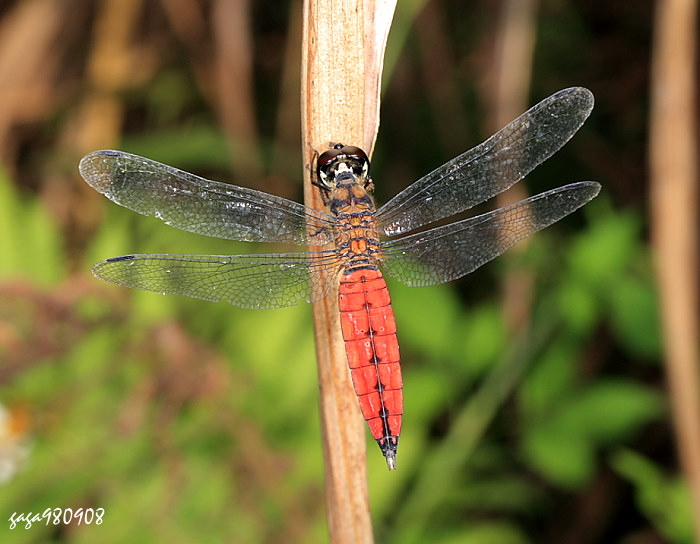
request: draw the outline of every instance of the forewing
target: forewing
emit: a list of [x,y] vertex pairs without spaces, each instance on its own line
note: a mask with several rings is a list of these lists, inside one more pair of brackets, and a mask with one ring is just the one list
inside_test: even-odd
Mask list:
[[380,228],[388,236],[398,235],[461,212],[498,194],[512,186],[564,145],[581,126],[593,108],[593,95],[588,89],[578,87],[562,90],[545,99],[478,146],[458,156],[417,181],[401,192],[380,208],[377,213]]
[[103,150],[90,153],[81,160],[79,167],[80,173],[89,185],[116,203],[142,214],[159,218],[167,224],[183,230],[214,237],[234,240],[283,243],[311,243],[322,245],[332,242],[331,230],[332,218],[296,202],[262,192],[229,184],[208,180],[146,158],[119,151]]
[[312,302],[323,299],[335,284],[339,269],[339,262],[335,250],[322,252],[229,256],[194,255],[140,254],[112,258],[98,263],[93,267],[94,276],[121,286],[141,289],[166,294],[176,294],[216,302],[225,301],[240,307],[258,309],[275,308],[294,305],[300,302]]
[[548,191],[486,214],[391,241],[382,243],[385,271],[390,275],[411,286],[435,285],[462,277],[501,254],[520,240],[554,223],[582,206],[598,194],[601,186],[595,182],[579,182]]

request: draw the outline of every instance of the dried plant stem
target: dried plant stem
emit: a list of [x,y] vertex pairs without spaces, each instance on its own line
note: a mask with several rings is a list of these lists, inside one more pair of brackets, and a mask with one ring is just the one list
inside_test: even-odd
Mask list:
[[696,76],[695,66],[697,6],[695,0],[669,0],[658,3],[652,69],[652,98],[650,138],[652,230],[660,295],[669,391],[680,461],[689,483],[694,504],[693,515],[698,539],[700,535],[700,362],[698,335],[700,329],[698,285],[699,272],[697,251],[698,245],[697,219],[698,215],[698,174],[696,158],[697,149]]
[[259,132],[255,116],[254,84],[253,79],[253,43],[250,12],[251,4],[249,0],[241,0],[234,2],[226,0],[218,0],[213,3],[214,15],[212,19],[216,49],[216,77],[218,96],[216,102],[223,127],[227,134],[233,156],[237,158],[234,165],[237,180],[251,180],[258,179],[262,171],[261,161],[257,153],[259,146]]
[[[88,50],[87,90],[71,121],[65,125],[61,137],[63,147],[75,154],[75,159],[92,150],[114,145],[119,141],[125,114],[125,106],[122,96],[123,91],[132,84],[135,77],[135,60],[139,52],[132,41],[143,5],[140,0],[121,1],[113,0],[99,4],[91,44]],[[101,221],[102,206],[96,205],[96,200],[101,197],[86,184],[77,184],[77,191],[70,197],[76,200],[65,210],[73,210],[72,215],[63,218],[64,224],[70,224],[76,239],[87,240]],[[42,12],[46,15],[45,7]]]
[[[361,146],[369,155],[373,148],[378,128],[380,87],[383,54],[395,1],[347,0],[305,0],[303,8],[302,77],[301,95],[303,152],[305,157],[305,202],[311,207],[326,210],[319,193],[310,183],[310,168],[313,164],[314,151],[322,152],[335,143]],[[365,452],[365,428],[352,387],[339,325],[337,296],[332,295],[314,305],[314,319],[320,387],[320,403],[325,465],[326,506],[331,543],[372,543],[373,537],[368,498]]]
[[[527,109],[528,91],[530,87],[536,31],[537,0],[505,0],[501,5],[501,14],[496,39],[494,88],[489,89],[489,95],[494,97],[492,107],[493,115],[489,133],[497,131],[515,118]],[[511,268],[502,284],[503,312],[508,329],[512,332],[516,332],[529,326],[534,278],[531,271]],[[498,196],[498,206],[505,206],[521,200],[528,196],[524,183],[520,183]],[[513,252],[523,252],[527,246],[527,241],[522,241]]]

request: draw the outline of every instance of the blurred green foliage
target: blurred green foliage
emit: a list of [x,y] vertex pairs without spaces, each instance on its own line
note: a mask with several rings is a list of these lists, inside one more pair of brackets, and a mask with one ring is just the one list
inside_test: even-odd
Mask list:
[[[370,497],[378,542],[499,544],[546,542],[630,542],[639,534],[680,544],[693,542],[689,497],[670,460],[667,408],[662,390],[658,312],[642,211],[616,204],[634,199],[625,194],[626,184],[642,190],[639,141],[645,139],[643,107],[623,115],[616,108],[642,96],[644,52],[625,43],[647,41],[643,8],[620,3],[607,10],[554,3],[541,9],[536,64],[545,67],[533,80],[534,98],[570,84],[597,84],[598,107],[581,134],[528,180],[528,187],[546,186],[589,176],[602,182],[603,194],[569,220],[534,237],[523,254],[509,254],[459,283],[414,290],[389,280],[401,344],[406,406],[397,473],[388,473],[380,452],[368,436]],[[204,238],[175,230],[105,201],[102,225],[79,250],[35,196],[19,192],[4,173],[0,173],[0,351],[0,403],[28,410],[33,424],[9,437],[32,447],[26,462],[12,460],[18,472],[0,487],[0,512],[4,515],[54,508],[105,507],[104,528],[42,524],[13,530],[3,540],[22,542],[327,542],[316,372],[310,308],[302,306],[271,311],[254,311],[108,286],[88,276],[89,267],[100,259],[133,252],[234,254],[261,251],[258,246]],[[477,140],[481,102],[473,81],[459,89],[457,105],[470,110],[463,118],[449,99],[449,84],[438,64],[454,62],[455,80],[464,82],[483,70],[489,26],[471,12],[484,6],[453,2],[423,15],[434,30],[411,28],[425,2],[400,2],[389,46],[381,133],[373,163],[381,200],[450,156],[446,147],[467,145],[452,135],[459,128]],[[182,51],[168,51],[146,84],[122,93],[126,127],[119,148],[214,178],[247,157],[223,133],[187,66],[190,57]],[[505,327],[498,282],[514,269],[534,275],[534,300],[529,327],[518,334]],[[271,31],[254,33],[267,65],[257,68],[260,114],[270,126],[276,112],[272,92],[261,83],[280,48]],[[259,156],[295,169],[288,177],[301,176],[297,155],[288,158],[264,132]],[[626,131],[635,131],[637,140],[606,153],[601,150],[628,137]],[[447,142],[436,136],[443,121],[449,121]],[[446,47],[436,38],[455,41],[452,60]],[[34,156],[45,157],[41,137]],[[158,27],[158,17],[149,11],[149,24]]]
[[695,541],[692,520],[691,499],[688,487],[682,479],[665,475],[657,465],[639,454],[624,448],[620,448],[611,457],[610,461],[615,470],[625,477],[635,486],[635,500],[641,510],[654,524],[669,541],[691,544]]
[[21,198],[8,178],[4,169],[0,166],[0,233],[2,233],[2,257],[0,261],[0,278],[20,278],[31,281],[43,286],[53,285],[65,276],[65,259],[62,249],[62,240],[59,232],[37,200],[29,198]]
[[[272,311],[253,311],[93,284],[66,306],[83,325],[78,340],[52,356],[34,361],[0,388],[3,402],[25,402],[37,416],[31,458],[0,495],[0,511],[42,511],[48,507],[104,507],[111,529],[100,537],[101,542],[141,541],[218,542],[222,534],[234,535],[237,542],[274,541],[297,521],[303,526],[298,541],[324,540],[324,518],[317,505],[323,492],[313,346],[309,308],[298,307]],[[567,494],[588,486],[596,477],[601,454],[636,488],[640,510],[672,542],[688,542],[690,507],[678,483],[666,483],[654,463],[628,450],[646,426],[664,415],[665,402],[655,389],[621,375],[585,375],[585,360],[595,359],[594,339],[606,321],[621,349],[650,361],[658,358],[656,308],[647,252],[639,241],[638,220],[633,212],[613,213],[603,199],[586,210],[591,225],[564,240],[549,233],[538,235],[517,265],[544,272],[536,287],[539,294],[529,333],[511,344],[497,305],[487,299],[466,311],[450,285],[416,290],[391,284],[403,349],[407,407],[398,473],[388,474],[374,443],[369,444],[371,494],[379,536],[386,542],[530,543],[527,527],[547,505],[542,481],[555,493]],[[19,270],[34,272],[23,280],[50,287],[61,281],[65,270],[61,238],[37,202],[17,196],[5,178],[0,179],[1,213],[13,241],[25,232],[21,247],[10,249],[1,274],[9,282]],[[195,246],[200,253],[246,252],[249,246],[199,238],[110,205],[106,222],[86,253],[88,261],[133,251],[172,251]],[[31,530],[14,530],[13,542],[35,542],[57,537],[56,528],[37,523]],[[61,539],[74,542],[93,541],[92,531],[77,529]],[[505,443],[490,433],[507,432]],[[503,422],[502,410],[517,423]],[[512,267],[506,258],[500,269]]]

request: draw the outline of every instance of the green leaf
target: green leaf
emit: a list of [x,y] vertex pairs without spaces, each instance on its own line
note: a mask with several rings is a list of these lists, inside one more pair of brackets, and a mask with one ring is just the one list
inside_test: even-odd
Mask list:
[[595,222],[580,236],[576,238],[568,256],[568,261],[571,272],[580,279],[597,288],[605,288],[622,274],[641,247],[639,240],[640,220],[637,214],[621,212],[601,217]]
[[615,470],[630,481],[635,486],[635,496],[637,504],[647,517],[671,542],[692,544],[694,541],[694,527],[692,519],[692,503],[689,490],[685,481],[677,477],[668,477],[651,461],[631,450],[621,449],[611,456],[611,463]]
[[596,325],[599,318],[600,305],[596,298],[595,291],[590,286],[576,278],[568,278],[563,281],[556,291],[556,299],[560,314],[565,326],[571,331],[579,336],[583,336],[590,333]]
[[616,283],[616,288],[610,293],[613,328],[622,345],[634,356],[650,359],[657,358],[661,350],[660,328],[656,292],[650,277],[647,282],[643,282],[638,279],[628,277]]
[[511,523],[504,521],[500,521],[480,522],[476,521],[469,524],[467,529],[460,531],[453,531],[441,538],[440,535],[431,535],[429,541],[434,544],[525,544],[530,542],[520,529]]
[[502,351],[506,341],[501,312],[496,304],[487,304],[478,307],[469,312],[463,334],[458,335],[458,340],[463,351],[460,352],[458,359],[460,366],[469,371],[473,378],[480,376],[491,366]]
[[96,262],[112,257],[136,252],[136,248],[132,246],[131,240],[133,236],[130,226],[134,212],[121,209],[117,206],[109,204],[106,200],[106,218],[97,232],[93,237],[90,245],[85,253],[85,259],[83,265],[84,270],[89,271]]
[[464,486],[459,489],[460,502],[473,511],[487,513],[495,511],[503,513],[507,512],[516,513],[526,513],[537,500],[541,498],[541,491],[529,479],[505,471],[501,464],[500,471],[475,481],[470,481]]
[[555,341],[548,346],[546,350],[532,367],[525,379],[519,391],[518,401],[525,417],[529,419],[534,418],[553,409],[570,394],[575,382],[577,358],[575,351],[576,347],[569,342]]
[[542,424],[527,430],[522,443],[522,451],[530,465],[541,475],[552,483],[571,490],[579,488],[589,480],[595,468],[595,456],[592,444],[579,433],[574,430],[559,427],[555,424]]
[[538,422],[531,422],[526,429],[523,444],[523,451],[529,463],[541,474],[554,483],[570,489],[580,487],[589,479],[594,469],[596,448],[625,440],[643,425],[663,413],[663,403],[661,395],[642,386],[629,382],[612,380],[595,384],[579,393],[570,396],[558,406],[550,408],[549,416]]
[[[159,162],[201,175],[203,169],[210,171],[214,168],[222,170],[229,170],[231,164],[230,149],[225,137],[220,131],[207,125],[196,123],[192,123],[177,130],[159,131],[155,130],[139,135],[131,135],[123,141],[122,148],[135,154],[151,158]],[[246,161],[246,157],[242,156],[237,159],[239,164]]]
[[15,189],[4,170],[0,169],[0,230],[3,242],[2,250],[3,254],[0,260],[0,278],[29,279],[45,286],[55,283],[65,276],[65,260],[63,254],[63,242],[59,230],[38,200],[22,198]]
[[632,382],[620,380],[598,381],[575,397],[559,410],[558,425],[577,430],[583,435],[588,437],[597,444],[607,444],[627,439],[643,425],[660,416],[664,411],[664,402],[661,394],[646,387]]
[[423,354],[430,354],[431,360],[439,359],[446,356],[454,346],[455,331],[459,320],[460,308],[453,290],[446,286],[427,287],[418,289],[407,287],[389,279],[389,287],[396,317],[399,339],[402,346],[406,346]]
[[0,277],[7,277],[16,276],[20,273],[21,251],[21,243],[19,238],[21,214],[19,199],[3,168],[0,172],[0,232],[2,232],[3,242],[3,257],[0,261]]

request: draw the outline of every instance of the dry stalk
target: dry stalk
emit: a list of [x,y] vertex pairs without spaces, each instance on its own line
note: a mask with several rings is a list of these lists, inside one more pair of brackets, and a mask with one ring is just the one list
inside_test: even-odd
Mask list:
[[[503,2],[501,8],[502,12],[496,37],[495,66],[495,89],[489,89],[489,94],[494,97],[493,110],[493,122],[488,132],[496,132],[527,109],[528,91],[530,87],[536,30],[537,0],[508,0]],[[508,329],[512,332],[517,332],[529,326],[534,278],[530,271],[511,269],[503,280],[502,289],[503,312]],[[519,183],[497,197],[498,206],[505,206],[521,200],[528,196],[524,183]],[[510,260],[517,253],[524,252],[528,243],[526,239],[514,248]]]
[[650,133],[650,152],[652,232],[661,305],[669,393],[680,461],[691,490],[696,537],[700,539],[700,359],[698,336],[700,328],[698,282],[700,275],[698,260],[698,191],[696,87],[696,36],[697,4],[695,0],[669,0],[658,3],[652,66],[652,99]]
[[[302,147],[305,159],[305,201],[308,206],[326,211],[317,189],[309,183],[315,151],[323,152],[333,143],[361,146],[370,156],[373,149],[378,127],[380,85],[385,44],[395,5],[395,0],[304,0],[303,12],[302,73]],[[365,428],[352,387],[340,330],[337,296],[330,295],[313,307],[320,389],[320,403],[325,469],[326,508],[331,542],[353,544],[374,542],[369,507],[365,453]]]

